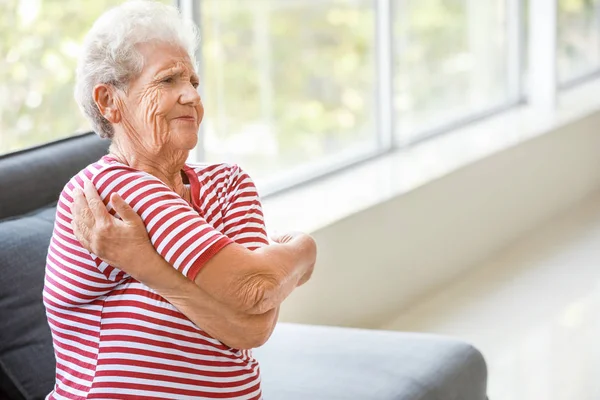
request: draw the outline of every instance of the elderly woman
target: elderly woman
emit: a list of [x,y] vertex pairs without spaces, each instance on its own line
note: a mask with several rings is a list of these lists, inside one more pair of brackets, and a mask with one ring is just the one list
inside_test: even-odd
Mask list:
[[260,204],[253,182],[239,167],[230,165],[186,165],[187,154],[197,145],[197,133],[204,111],[197,89],[199,80],[194,67],[194,49],[198,42],[196,31],[180,17],[176,9],[153,2],[139,1],[126,3],[101,15],[87,36],[77,71],[76,100],[98,134],[111,139],[110,153],[72,178],[63,191],[58,202],[56,223],[47,258],[44,302],[53,337],[56,357],[56,385],[48,399],[122,399],[126,398],[179,399],[261,399],[259,366],[249,350],[266,342],[275,326],[281,301],[310,277],[317,252],[314,241],[305,234],[284,234],[268,245]]

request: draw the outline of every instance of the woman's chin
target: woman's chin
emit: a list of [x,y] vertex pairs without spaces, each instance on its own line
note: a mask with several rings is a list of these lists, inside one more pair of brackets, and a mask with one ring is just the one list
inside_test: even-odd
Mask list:
[[181,149],[190,151],[197,147],[198,141],[197,139],[195,140],[189,140],[182,143],[181,144]]
[[198,142],[198,134],[197,130],[193,130],[189,129],[190,130],[181,130],[178,132],[176,132],[176,142],[179,143],[177,147],[183,150],[192,150],[197,146]]

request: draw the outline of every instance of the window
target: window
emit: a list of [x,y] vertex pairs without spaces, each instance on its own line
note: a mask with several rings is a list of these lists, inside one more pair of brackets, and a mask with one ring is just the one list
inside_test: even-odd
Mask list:
[[[253,176],[265,194],[275,191],[430,137],[517,104],[525,91],[528,36],[528,0],[159,0],[179,5],[186,16],[192,17],[202,30],[202,42],[199,51],[201,90],[206,111],[198,151],[190,156],[192,161],[237,162]],[[0,155],[91,129],[73,100],[74,68],[84,34],[103,11],[125,0],[0,0],[0,53],[6,56],[0,61]],[[549,33],[539,32],[549,41],[540,47],[551,60],[557,50],[558,82],[563,86],[600,71],[600,0],[550,0],[534,4],[558,13],[557,49]],[[555,94],[553,72],[544,83],[535,85]],[[553,18],[547,31],[555,30]]]
[[558,46],[557,51],[559,83],[563,85],[600,70],[600,0],[558,0]]
[[206,110],[204,126],[204,156],[209,161],[231,160],[239,163],[264,185],[278,180],[284,186],[294,174],[304,175],[312,170],[321,170],[329,165],[337,165],[347,159],[374,151],[377,145],[377,130],[375,124],[375,106],[374,3],[370,0],[203,0],[201,12],[203,72],[202,94]]
[[[510,29],[519,29],[518,17],[510,16],[516,21],[510,21],[507,12],[508,0],[394,0],[393,28],[394,36],[395,98],[397,135],[402,143],[418,139],[420,135],[463,119],[516,102],[519,97],[518,81],[511,73],[519,74],[519,42],[509,42]],[[515,24],[509,27],[509,21]]]
[[[124,0],[3,0],[0,4],[0,53],[3,57],[0,61],[0,154],[22,149],[71,135],[76,132],[90,130],[90,126],[78,108],[73,97],[75,69],[78,53],[84,37],[97,17],[110,7],[120,4]],[[167,4],[173,0],[165,0]]]

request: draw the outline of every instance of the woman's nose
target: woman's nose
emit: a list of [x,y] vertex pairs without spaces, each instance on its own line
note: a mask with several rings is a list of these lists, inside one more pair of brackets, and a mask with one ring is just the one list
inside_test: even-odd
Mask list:
[[187,83],[184,87],[180,96],[180,100],[181,104],[188,105],[197,106],[201,101],[200,96],[197,89],[191,83]]

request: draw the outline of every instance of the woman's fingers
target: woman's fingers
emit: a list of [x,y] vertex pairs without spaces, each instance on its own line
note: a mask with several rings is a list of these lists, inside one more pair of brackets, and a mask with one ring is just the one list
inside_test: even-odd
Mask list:
[[95,219],[89,207],[88,202],[83,192],[78,188],[73,189],[73,202],[71,206],[71,209],[73,220],[74,221],[79,224],[83,224],[90,227],[94,225]]
[[139,216],[122,198],[118,193],[113,193],[110,200],[113,208],[119,215],[123,221],[138,224],[144,224]]
[[72,227],[75,235],[84,247],[88,248],[90,241],[90,232],[94,225],[94,217],[90,210],[85,197],[81,189],[77,188],[73,192],[73,202],[71,206],[72,220]]
[[107,210],[105,205],[97,191],[95,187],[89,180],[84,180],[84,191],[86,200],[90,210],[94,217],[97,222],[105,222],[109,221],[111,216]]
[[273,242],[281,244],[290,242],[292,240],[296,237],[302,234],[301,232],[292,231],[288,232],[283,232],[275,231],[271,233],[270,238]]

